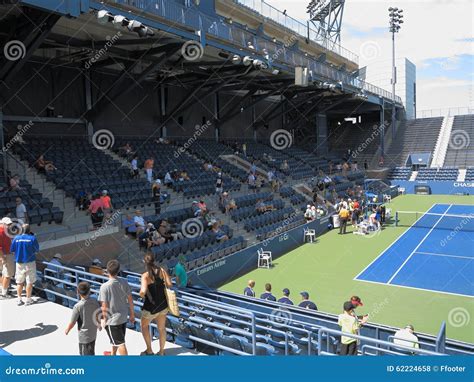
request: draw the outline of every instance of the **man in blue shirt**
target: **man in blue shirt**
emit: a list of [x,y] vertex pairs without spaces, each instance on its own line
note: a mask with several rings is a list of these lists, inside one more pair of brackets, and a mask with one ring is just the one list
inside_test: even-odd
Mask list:
[[187,280],[188,280],[186,271],[184,265],[186,261],[184,256],[180,255],[178,258],[178,262],[175,267],[174,271],[176,278],[176,285],[179,287],[186,287],[187,285]]
[[302,302],[298,305],[299,307],[311,310],[318,310],[316,304],[313,302],[309,300],[309,293],[307,292],[301,292],[300,294],[302,297]]
[[10,252],[15,255],[16,265],[16,274],[15,276],[17,285],[18,305],[23,305],[24,303],[21,296],[22,296],[23,286],[26,280],[26,305],[31,305],[34,301],[31,299],[33,286],[36,280],[36,254],[39,250],[39,245],[35,236],[30,231],[29,225],[26,224],[22,226],[24,233],[18,235],[13,239]]
[[270,283],[266,283],[265,286],[265,292],[259,297],[262,299],[270,301],[276,301],[276,297],[272,295],[271,290],[272,288]]
[[249,280],[248,283],[247,287],[244,290],[244,295],[247,296],[251,297],[255,297],[255,293],[254,289],[253,289],[255,285],[255,281],[253,280]]
[[283,292],[283,297],[278,300],[279,303],[287,304],[290,305],[294,305],[292,301],[292,300],[289,299],[290,292],[288,288],[284,288],[282,292]]

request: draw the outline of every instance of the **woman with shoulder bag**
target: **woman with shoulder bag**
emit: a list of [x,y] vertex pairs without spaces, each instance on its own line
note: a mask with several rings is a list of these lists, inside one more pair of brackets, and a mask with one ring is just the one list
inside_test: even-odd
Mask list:
[[153,355],[151,343],[151,337],[149,327],[150,322],[154,320],[158,327],[160,348],[158,355],[164,355],[166,339],[166,316],[169,310],[166,295],[166,288],[170,288],[172,285],[171,279],[167,272],[161,267],[156,265],[153,254],[146,254],[144,259],[146,270],[141,277],[141,288],[139,294],[145,300],[142,307],[141,324],[141,331],[146,344],[146,350],[141,353],[141,355]]

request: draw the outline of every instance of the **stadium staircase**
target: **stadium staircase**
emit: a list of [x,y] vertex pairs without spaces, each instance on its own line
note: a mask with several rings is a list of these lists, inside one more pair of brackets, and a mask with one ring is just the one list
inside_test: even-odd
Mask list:
[[418,175],[418,171],[413,171],[410,176],[409,181],[415,181]]
[[453,124],[445,159],[444,166],[455,167],[465,169],[474,166],[474,114],[469,115],[458,115],[454,117]]
[[450,139],[452,129],[454,120],[454,117],[450,116],[446,116],[443,121],[438,138],[432,158],[431,166],[432,168],[443,167]]
[[466,179],[467,170],[465,169],[459,169],[459,171],[458,176],[456,180],[458,181],[456,182],[464,182]]
[[386,151],[385,161],[385,165],[389,167],[405,166],[409,154],[417,152],[433,152],[438,138],[443,120],[442,116],[434,118],[427,118],[412,120],[409,121],[405,124],[400,125],[395,138],[392,142],[390,146]]

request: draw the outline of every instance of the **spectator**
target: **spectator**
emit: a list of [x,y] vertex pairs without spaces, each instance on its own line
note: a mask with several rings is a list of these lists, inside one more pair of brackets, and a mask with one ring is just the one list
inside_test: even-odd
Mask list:
[[404,328],[402,328],[397,331],[394,336],[393,342],[397,345],[408,347],[408,348],[419,349],[419,342],[418,338],[414,333],[414,328],[412,325],[408,325]]
[[260,298],[269,301],[276,301],[276,297],[272,295],[271,291],[272,289],[272,287],[270,283],[266,283],[265,286],[265,292],[262,294],[261,294]]
[[103,276],[104,275],[104,271],[102,267],[102,264],[100,260],[96,258],[96,259],[93,260],[91,265],[88,270],[89,272],[90,273]]
[[201,211],[201,216],[205,215],[209,212],[207,208],[207,206],[204,200],[202,199],[201,198],[198,204],[198,207]]
[[95,229],[99,228],[102,224],[102,223],[104,216],[104,205],[102,200],[98,195],[94,195],[88,210],[91,216],[91,220],[93,225],[93,229]]
[[49,161],[45,160],[43,155],[40,155],[36,162],[35,162],[34,166],[40,174],[41,173],[46,174],[46,172],[52,171],[57,169],[54,165],[52,161]]
[[12,222],[11,218],[5,217],[0,220],[0,260],[2,276],[1,295],[1,299],[11,298],[11,295],[9,293],[10,282],[15,273],[15,268],[14,257],[11,253],[11,246],[12,242],[10,236],[8,236],[8,227]]
[[342,166],[342,172],[343,176],[346,176],[349,169],[349,166],[347,162],[344,162]]
[[247,181],[249,190],[256,190],[256,178],[254,174],[253,173],[249,173]]
[[136,179],[137,178],[139,177],[138,160],[138,155],[134,155],[132,160],[131,161],[131,172],[132,178]]
[[164,184],[167,185],[172,185],[174,181],[173,180],[171,175],[169,171],[167,171],[164,178]]
[[78,328],[79,352],[80,355],[95,355],[95,343],[97,335],[97,329],[101,330],[101,326],[99,325],[99,316],[100,303],[94,298],[90,298],[90,283],[83,281],[78,284],[77,291],[80,297],[80,301],[75,304],[72,311],[72,315],[69,323],[65,330],[65,334],[68,335],[77,322]]
[[[59,268],[63,266],[62,262],[61,264],[62,256],[60,253],[56,253],[51,260],[46,268],[46,270],[47,270],[51,271],[47,274],[54,277],[57,279],[62,279],[63,277],[64,269]],[[59,282],[53,282],[56,286]]]
[[253,162],[252,160],[252,162],[251,166],[250,171],[252,174],[256,175],[257,171],[257,167],[254,160]]
[[218,173],[218,176],[216,180],[216,192],[219,196],[223,191],[223,183],[222,174],[220,173]]
[[150,158],[146,160],[144,164],[144,167],[146,174],[147,179],[149,183],[152,183],[153,179],[153,175],[154,159],[152,158]]
[[346,233],[347,223],[350,214],[347,207],[347,204],[343,204],[339,212],[340,226],[339,234],[344,234]]
[[247,157],[247,147],[246,143],[243,143],[242,146],[242,152],[245,157]]
[[202,214],[202,212],[200,208],[199,207],[199,202],[197,201],[193,201],[191,207],[191,208],[193,212],[194,217],[200,217]]
[[135,212],[134,221],[136,229],[136,235],[138,241],[140,236],[145,230],[145,223],[144,219],[141,215],[141,210],[136,210]]
[[130,144],[127,142],[124,146],[119,148],[119,149],[121,152],[122,156],[126,157],[127,158],[131,155],[133,154],[132,148]]
[[289,166],[287,160],[284,160],[281,165],[280,168],[283,171],[281,172],[287,173],[289,169]]
[[135,222],[131,215],[129,214],[127,214],[123,222],[123,225],[125,233],[125,237],[131,236],[135,238],[136,236],[137,226],[136,228]]
[[10,190],[14,191],[21,190],[20,183],[20,178],[18,174],[15,174],[12,178],[11,177],[9,181],[10,189]]
[[161,213],[161,181],[160,179],[156,179],[152,186],[152,198],[154,203],[155,209],[155,214],[158,215]]
[[[357,335],[360,327],[366,323],[368,319],[368,316],[364,316],[360,322],[355,315],[354,310],[354,306],[351,301],[344,302],[343,308],[344,312],[340,314],[338,320],[338,324],[341,328],[341,332]],[[355,338],[345,336],[341,336],[341,346],[340,355],[357,355],[357,339]]]
[[283,297],[282,297],[277,301],[280,303],[291,305],[295,305],[294,304],[290,298],[289,299],[290,292],[288,288],[284,288],[282,292],[283,293]]
[[186,264],[186,260],[184,256],[185,255],[179,255],[178,258],[178,262],[175,267],[174,269],[174,273],[176,278],[176,285],[179,287],[183,288],[187,286],[188,280],[185,264]]
[[15,255],[16,267],[16,272],[15,270],[17,287],[18,305],[23,305],[22,294],[23,288],[26,280],[26,305],[30,305],[34,303],[33,299],[31,298],[33,286],[36,280],[36,255],[39,250],[39,245],[37,239],[30,231],[29,225],[25,224],[22,227],[24,233],[17,235],[13,240],[11,245],[10,252]]
[[309,293],[307,292],[300,292],[301,297],[302,295],[302,300],[299,304],[298,306],[305,309],[312,310],[318,310],[316,304],[313,302],[309,300]]
[[269,184],[273,184],[272,183],[275,177],[275,175],[272,169],[270,169],[267,173],[267,180]]
[[227,234],[221,229],[219,224],[218,222],[214,222],[211,229],[212,231],[215,235],[217,241],[219,242],[223,242],[229,240],[229,238]]
[[173,226],[166,220],[168,219],[163,219],[160,224],[159,229],[161,236],[165,238],[167,242],[175,240],[179,240],[183,238],[183,236],[181,232],[176,232],[176,228],[174,224]]
[[230,197],[228,193],[229,192],[223,192],[220,198],[220,208],[224,209],[225,213],[227,214],[232,210],[236,209],[237,207],[235,203],[235,200]]
[[165,243],[166,239],[162,236],[158,230],[156,230],[153,224],[149,223],[150,224],[151,224],[150,230],[150,234],[147,240],[147,248],[149,249],[152,247],[158,246]]
[[247,286],[244,290],[244,294],[245,296],[254,297],[256,296],[255,292],[253,288],[255,287],[255,281],[253,280],[249,280]]
[[[171,280],[168,274],[163,268],[156,265],[152,254],[147,254],[144,259],[146,270],[141,277],[141,288],[139,293],[144,302],[142,307],[141,322],[141,331],[146,344],[146,348],[140,355],[154,355],[151,344],[151,336],[149,326],[150,322],[154,320],[157,324],[159,335],[160,350],[158,354],[162,356],[165,355],[166,333],[166,316],[168,312],[168,305],[165,292],[165,288],[171,288],[172,284]],[[133,305],[129,308],[133,310]]]
[[26,207],[23,203],[21,198],[17,196],[16,201],[16,218],[21,220],[24,223],[28,223],[28,215]]
[[113,206],[111,201],[111,197],[108,195],[108,191],[107,190],[103,190],[102,192],[102,196],[100,197],[102,201],[104,212],[104,214],[108,214],[113,210]]
[[120,263],[116,260],[110,260],[107,264],[107,271],[109,279],[107,282],[101,285],[99,293],[99,300],[101,304],[102,316],[101,325],[106,331],[109,337],[112,347],[112,355],[126,355],[128,354],[125,342],[127,315],[129,312],[129,320],[131,324],[135,325],[135,319],[133,301],[130,287],[124,279],[118,279],[117,277],[120,270]]
[[306,210],[304,214],[304,217],[307,222],[313,220],[313,216],[311,208],[311,205],[307,205]]

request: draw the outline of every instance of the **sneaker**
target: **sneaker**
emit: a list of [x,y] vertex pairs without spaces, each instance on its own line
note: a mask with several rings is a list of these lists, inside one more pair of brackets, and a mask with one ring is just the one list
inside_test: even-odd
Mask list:
[[17,302],[17,306],[25,305],[24,304],[24,303],[22,299],[18,299]]
[[0,295],[0,300],[7,300],[13,298],[13,295],[12,295],[8,293],[5,295]]
[[28,300],[27,298],[25,305],[28,306],[34,304],[35,301],[31,298],[29,298]]

